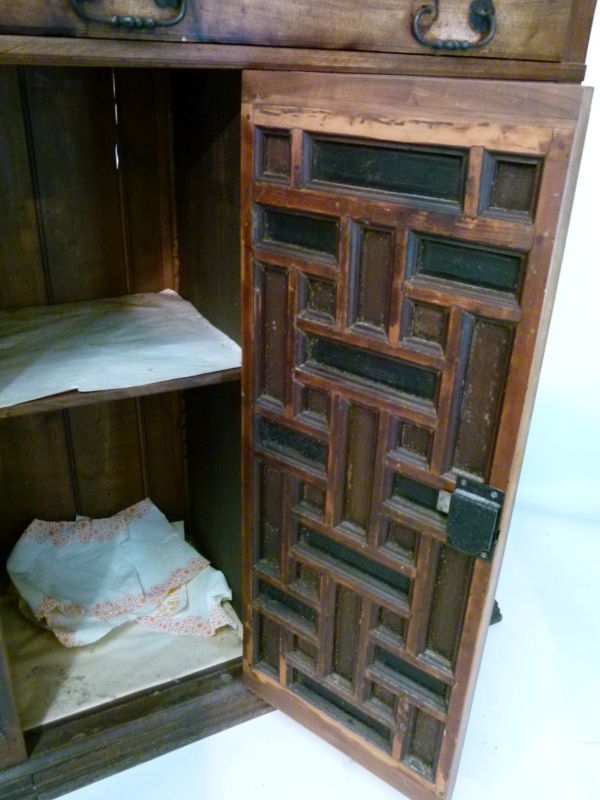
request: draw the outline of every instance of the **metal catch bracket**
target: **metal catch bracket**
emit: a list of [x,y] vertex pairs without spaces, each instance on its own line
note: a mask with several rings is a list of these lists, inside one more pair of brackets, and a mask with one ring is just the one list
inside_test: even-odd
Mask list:
[[500,490],[459,476],[455,490],[451,496],[448,514],[447,533],[449,544],[456,549],[469,555],[478,557],[484,560],[491,560],[497,537],[499,521],[505,495]]

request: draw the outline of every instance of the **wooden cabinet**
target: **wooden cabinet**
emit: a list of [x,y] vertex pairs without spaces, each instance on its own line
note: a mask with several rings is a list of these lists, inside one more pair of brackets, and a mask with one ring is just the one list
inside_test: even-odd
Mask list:
[[[171,519],[185,519],[187,536],[227,576],[244,623],[244,686],[241,654],[147,689],[22,732],[8,674],[18,678],[19,658],[5,629],[7,655],[0,654],[0,788],[6,798],[47,798],[267,710],[278,705],[414,798],[447,797],[452,789],[504,548],[559,264],[590,97],[579,85],[423,77],[433,74],[578,80],[593,3],[498,3],[498,34],[489,50],[434,58],[415,42],[409,27],[419,3],[346,3],[344,20],[330,24],[336,3],[190,3],[177,26],[134,30],[84,23],[67,1],[26,9],[0,1],[0,96],[5,117],[2,130],[0,272],[3,310],[175,289],[218,328],[243,346],[243,372],[222,369],[174,382],[85,395],[70,393],[0,410],[0,546],[4,559],[30,519],[109,515],[149,494]],[[427,36],[464,37],[468,3],[447,3]],[[139,14],[176,15],[179,5],[138,3]],[[119,13],[125,2],[78,5]],[[404,74],[341,75],[338,71]]]

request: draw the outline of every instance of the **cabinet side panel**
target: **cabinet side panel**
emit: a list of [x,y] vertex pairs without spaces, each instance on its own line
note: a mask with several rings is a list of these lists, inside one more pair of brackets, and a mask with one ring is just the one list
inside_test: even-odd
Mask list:
[[173,79],[175,178],[177,211],[181,294],[214,324],[236,341],[240,341],[239,230],[240,215],[239,194],[239,161],[240,157],[239,106],[241,91],[241,78],[239,72],[213,72],[192,71],[174,74]]
[[224,572],[233,593],[234,606],[241,612],[241,548],[240,425],[240,385],[236,382],[186,392],[187,430],[187,456],[189,465],[190,529],[192,542],[211,562],[214,567]]

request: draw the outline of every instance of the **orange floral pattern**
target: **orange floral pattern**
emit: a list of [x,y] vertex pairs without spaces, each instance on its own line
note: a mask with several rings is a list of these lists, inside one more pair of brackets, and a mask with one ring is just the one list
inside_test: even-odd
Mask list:
[[148,628],[178,635],[211,637],[219,628],[232,625],[232,620],[220,606],[216,605],[210,609],[208,620],[198,615],[184,616],[180,618],[175,617],[167,618],[159,616],[155,617],[151,615],[137,618],[136,622]]
[[74,522],[62,522],[50,523],[40,520],[34,520],[24,533],[22,537],[34,539],[39,545],[49,541],[56,546],[77,542],[84,544],[92,542],[107,542],[119,535],[124,533],[129,525],[133,520],[140,519],[154,507],[150,499],[146,499],[110,518],[94,520],[81,520]]
[[149,591],[138,595],[128,595],[117,601],[99,603],[89,609],[73,604],[64,604],[52,597],[44,597],[41,603],[33,612],[38,620],[46,618],[50,625],[50,618],[57,612],[65,615],[78,616],[85,614],[93,615],[104,621],[124,615],[133,613],[149,603],[159,604],[174,589],[179,588],[201,572],[209,563],[206,559],[199,555],[190,560],[186,566],[174,571],[164,583],[153,585]]

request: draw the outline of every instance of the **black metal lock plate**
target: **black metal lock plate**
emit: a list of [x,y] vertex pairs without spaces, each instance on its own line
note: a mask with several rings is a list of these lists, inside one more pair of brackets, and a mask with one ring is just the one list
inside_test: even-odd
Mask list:
[[492,487],[464,478],[458,478],[456,488],[451,497],[448,515],[447,532],[449,544],[461,552],[487,560],[492,557],[501,512],[504,499],[504,493]]

